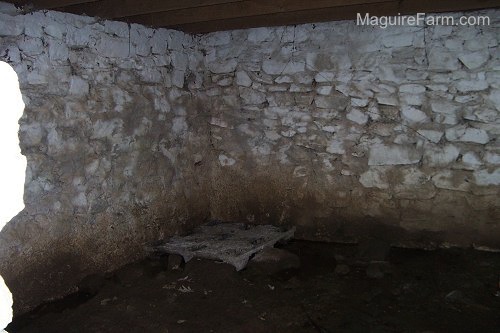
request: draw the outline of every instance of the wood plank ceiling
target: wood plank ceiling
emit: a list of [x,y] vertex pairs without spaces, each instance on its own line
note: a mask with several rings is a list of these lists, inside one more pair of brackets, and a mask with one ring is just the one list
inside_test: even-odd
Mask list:
[[48,9],[123,21],[131,23],[138,23],[155,27],[165,27],[180,30],[191,33],[196,33],[264,26],[287,25],[349,19],[355,19],[357,13],[370,13],[370,15],[388,15],[443,12],[474,10],[478,9],[500,7],[500,0],[180,0],[22,0],[8,2],[37,9]]

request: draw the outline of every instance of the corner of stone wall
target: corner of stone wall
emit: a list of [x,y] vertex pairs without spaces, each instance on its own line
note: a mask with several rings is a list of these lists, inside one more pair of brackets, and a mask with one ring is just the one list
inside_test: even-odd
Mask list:
[[[395,245],[423,247],[452,246],[486,246],[499,249],[500,177],[498,140],[500,119],[499,46],[498,10],[467,12],[467,16],[490,16],[490,25],[478,27],[443,26],[374,28],[356,26],[354,22],[335,22],[285,27],[261,28],[208,34],[199,40],[205,55],[207,83],[204,93],[211,97],[211,145],[213,152],[211,211],[214,218],[259,223],[289,224],[298,226],[298,236],[309,239],[353,241],[361,237],[388,235]],[[457,19],[464,13],[447,13]]]
[[66,295],[75,290],[75,285],[86,275],[105,272],[146,255],[145,245],[173,234],[185,232],[208,218],[209,166],[206,147],[208,140],[207,109],[197,96],[203,82],[203,57],[197,50],[193,37],[177,31],[147,28],[142,26],[48,11],[22,13],[12,6],[0,2],[0,59],[9,63],[17,72],[26,108],[20,123],[20,146],[28,162],[25,189],[25,209],[5,227],[0,235],[0,271],[15,296],[15,312],[19,314],[49,299]]

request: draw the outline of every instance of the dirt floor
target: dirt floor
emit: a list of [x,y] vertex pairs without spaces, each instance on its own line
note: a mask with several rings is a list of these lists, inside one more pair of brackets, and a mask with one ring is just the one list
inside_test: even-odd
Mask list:
[[500,254],[455,249],[426,252],[416,250],[390,249],[374,244],[356,246],[294,241],[282,247],[299,256],[301,263],[300,268],[270,274],[270,270],[280,269],[279,264],[265,267],[253,266],[237,273],[232,266],[207,260],[193,260],[174,270],[176,257],[157,256],[125,267],[105,277],[91,277],[82,283],[82,292],[57,302],[44,305],[32,313],[16,319],[8,328],[9,333],[96,332],[284,332],[472,332],[500,332],[500,297],[499,290]]

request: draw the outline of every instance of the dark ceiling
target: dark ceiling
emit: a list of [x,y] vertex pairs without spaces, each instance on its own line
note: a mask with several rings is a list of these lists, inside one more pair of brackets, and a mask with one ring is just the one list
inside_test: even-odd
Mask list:
[[441,12],[463,11],[486,8],[500,7],[500,0],[180,0],[37,0],[6,1],[20,5],[28,5],[38,9],[49,9],[110,19],[142,24],[155,27],[166,27],[192,33],[197,33],[264,26],[289,25],[295,24],[350,19],[355,19],[357,13],[370,13],[370,15],[388,15]]

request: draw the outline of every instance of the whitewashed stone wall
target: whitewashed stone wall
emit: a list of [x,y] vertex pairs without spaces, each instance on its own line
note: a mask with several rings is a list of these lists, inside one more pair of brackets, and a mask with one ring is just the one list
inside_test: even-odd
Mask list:
[[0,241],[0,271],[15,296],[15,309],[19,312],[49,298],[70,292],[79,280],[90,273],[107,271],[145,255],[144,245],[183,230],[206,218],[208,210],[202,161],[205,155],[207,123],[200,120],[205,112],[194,97],[203,80],[202,54],[196,51],[194,39],[180,32],[150,29],[140,26],[52,12],[36,12],[23,15],[10,5],[0,4],[0,60],[9,63],[17,72],[26,108],[20,123],[21,148],[28,161],[24,200],[27,207],[2,230]]
[[0,232],[0,271],[15,296],[15,310],[19,313],[53,297],[64,295],[86,274],[106,271],[145,255],[143,245],[211,219],[297,225],[299,237],[321,240],[354,241],[361,237],[376,236],[404,246],[433,246],[441,244],[477,245],[500,248],[500,143],[500,63],[499,58],[500,10],[481,11],[492,19],[490,27],[402,27],[385,29],[358,27],[351,21],[222,32],[193,37],[177,32],[51,12],[20,13],[12,6],[0,3],[0,60],[8,62],[18,73],[26,108],[21,124],[21,147],[28,160],[25,193],[26,209]]
[[211,205],[212,216],[223,219],[292,223],[298,225],[300,236],[315,239],[356,240],[363,231],[391,239],[405,245],[432,246],[437,244],[484,245],[500,248],[500,46],[500,10],[488,10],[467,15],[489,15],[491,26],[473,27],[429,26],[413,27],[357,27],[354,22],[341,22],[214,33],[201,38],[200,44],[205,53],[208,80],[205,92],[212,102],[211,142],[218,159],[213,174],[214,194]]

